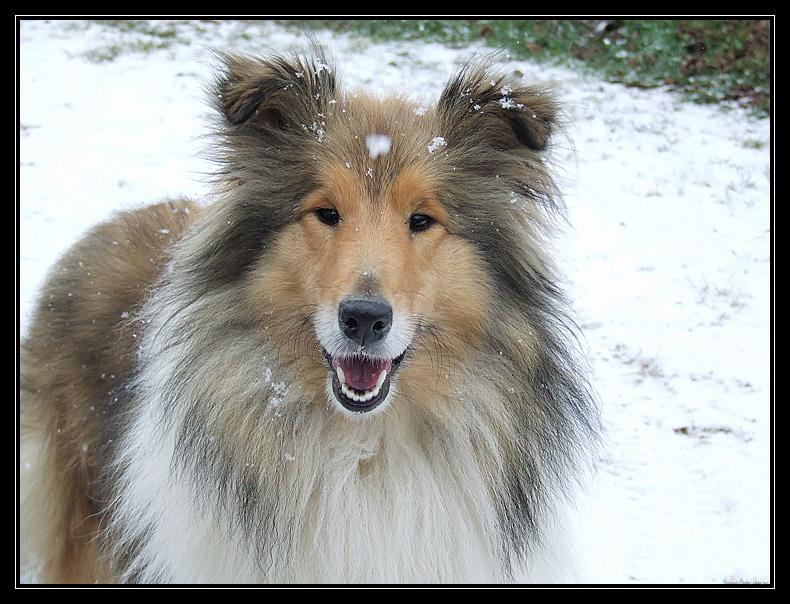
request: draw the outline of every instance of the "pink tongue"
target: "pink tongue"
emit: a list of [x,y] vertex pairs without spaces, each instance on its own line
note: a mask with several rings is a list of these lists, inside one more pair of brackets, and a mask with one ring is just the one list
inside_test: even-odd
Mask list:
[[332,359],[333,370],[339,366],[342,368],[346,383],[350,387],[360,391],[370,390],[376,386],[379,376],[383,370],[387,370],[388,375],[391,370],[392,364],[390,360],[380,359],[375,360],[367,359],[347,358],[349,359]]

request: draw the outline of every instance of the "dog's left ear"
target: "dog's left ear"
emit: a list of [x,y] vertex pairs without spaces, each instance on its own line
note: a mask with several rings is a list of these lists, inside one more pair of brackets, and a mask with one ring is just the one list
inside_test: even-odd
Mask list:
[[521,148],[533,151],[543,151],[547,146],[557,119],[557,109],[551,94],[538,88],[524,86],[512,78],[492,74],[487,64],[473,64],[469,63],[447,85],[440,98],[437,106],[439,118],[443,123],[443,135],[450,145],[454,139],[460,142],[474,140],[481,144],[509,150]]

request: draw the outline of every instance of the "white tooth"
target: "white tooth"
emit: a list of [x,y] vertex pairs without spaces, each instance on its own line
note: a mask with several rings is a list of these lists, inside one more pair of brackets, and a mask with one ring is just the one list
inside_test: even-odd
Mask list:
[[387,371],[382,371],[377,379],[377,383],[371,389],[361,392],[349,387],[346,383],[343,370],[338,366],[336,369],[342,393],[348,398],[356,402],[367,402],[371,400],[379,394],[382,386],[387,377]]

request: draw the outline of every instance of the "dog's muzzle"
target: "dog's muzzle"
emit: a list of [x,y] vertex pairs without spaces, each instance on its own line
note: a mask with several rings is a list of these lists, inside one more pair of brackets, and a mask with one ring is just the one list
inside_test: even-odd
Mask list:
[[390,390],[392,376],[403,360],[405,351],[394,357],[386,352],[392,347],[385,342],[393,327],[393,308],[380,300],[365,298],[348,298],[338,305],[337,318],[342,343],[333,353],[323,349],[332,371],[332,390],[335,397],[344,408],[355,413],[365,413],[373,410],[386,400]]

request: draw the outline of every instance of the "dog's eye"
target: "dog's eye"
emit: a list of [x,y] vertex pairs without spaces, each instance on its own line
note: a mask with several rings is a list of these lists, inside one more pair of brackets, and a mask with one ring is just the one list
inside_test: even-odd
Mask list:
[[425,214],[415,213],[410,217],[409,228],[412,233],[422,232],[430,228],[434,221],[431,217]]
[[340,219],[339,213],[333,208],[320,208],[315,210],[315,213],[319,220],[325,224],[331,226],[335,226],[339,223]]

